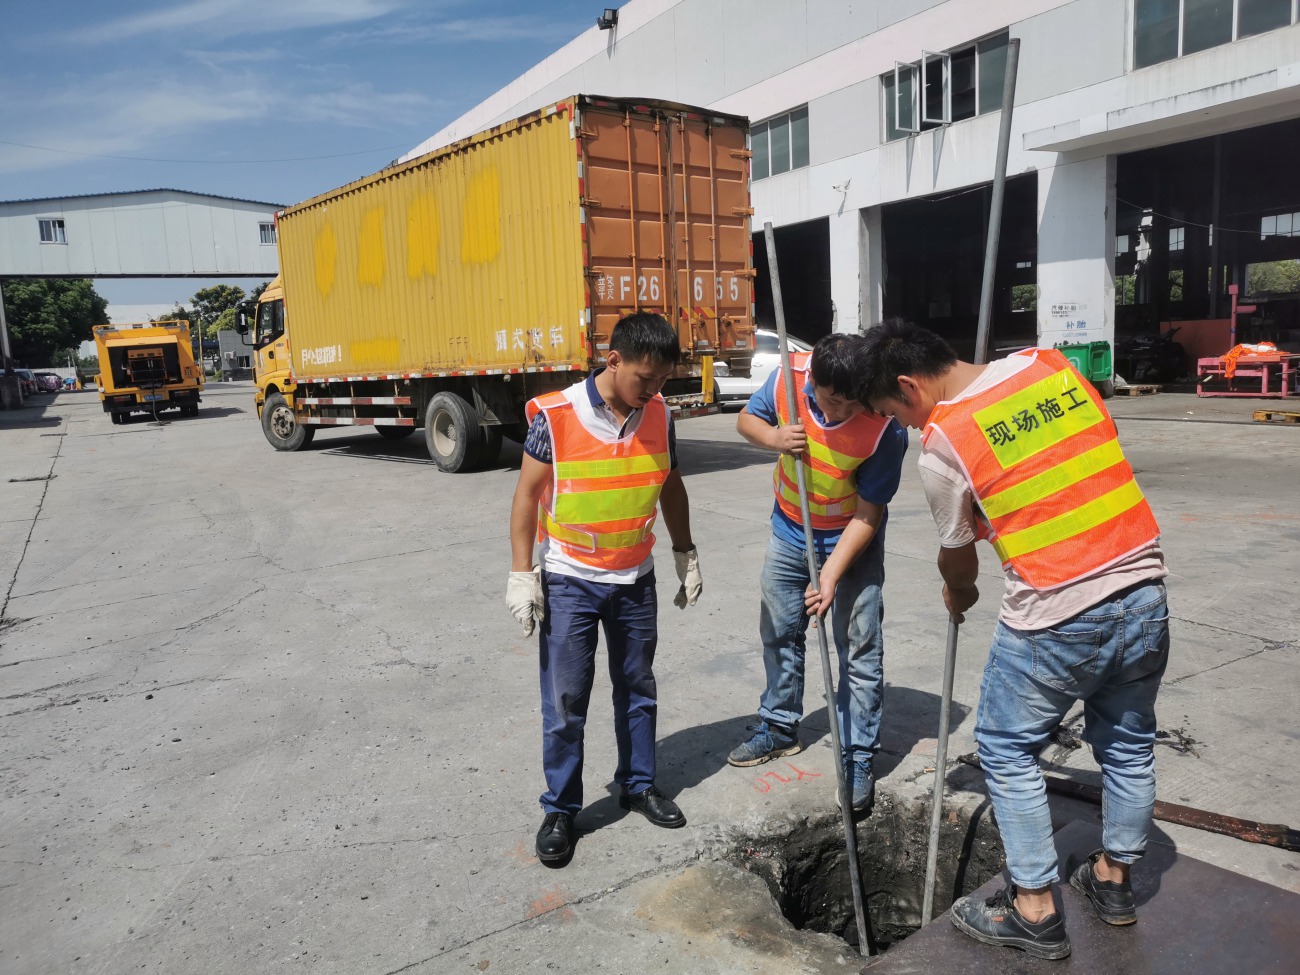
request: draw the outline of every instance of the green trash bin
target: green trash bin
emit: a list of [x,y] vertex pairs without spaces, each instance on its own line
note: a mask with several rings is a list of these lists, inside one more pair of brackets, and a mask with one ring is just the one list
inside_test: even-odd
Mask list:
[[1086,379],[1094,385],[1103,398],[1109,398],[1114,392],[1113,375],[1113,359],[1110,343],[1103,340],[1076,344],[1060,343],[1056,347]]

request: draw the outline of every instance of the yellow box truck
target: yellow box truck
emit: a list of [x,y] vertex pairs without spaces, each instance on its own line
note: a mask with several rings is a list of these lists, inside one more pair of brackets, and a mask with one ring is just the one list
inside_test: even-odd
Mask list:
[[461,471],[494,463],[504,435],[523,439],[525,402],[535,395],[570,384],[602,363],[616,320],[637,309],[659,312],[673,322],[680,336],[684,362],[665,392],[681,413],[713,411],[712,362],[717,356],[744,373],[753,350],[748,121],[740,117],[659,101],[575,96],[277,213],[280,276],[259,296],[254,325],[255,400],[266,437],[277,450],[301,450],[321,426],[372,426],[384,437],[399,438],[423,430],[430,455],[443,471]]
[[156,413],[168,409],[179,409],[183,416],[198,415],[204,371],[194,361],[188,322],[181,320],[95,326],[93,331],[99,365],[96,380],[103,408],[115,424],[123,423],[134,412]]

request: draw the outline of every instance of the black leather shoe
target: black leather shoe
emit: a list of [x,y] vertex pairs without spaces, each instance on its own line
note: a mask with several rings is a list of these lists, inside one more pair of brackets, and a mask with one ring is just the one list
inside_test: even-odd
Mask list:
[[555,863],[566,859],[572,854],[576,830],[573,817],[566,813],[548,813],[545,817],[543,823],[536,836],[536,850],[539,860],[545,863]]
[[621,808],[640,813],[655,825],[667,828],[677,828],[686,825],[686,820],[676,803],[664,796],[656,787],[652,786],[635,795],[621,795],[618,802]]
[[1071,867],[1070,885],[1089,901],[1101,920],[1115,926],[1125,926],[1135,923],[1137,919],[1131,882],[1103,882],[1096,877],[1094,865],[1103,852],[1099,849],[1075,865],[1077,858],[1072,855],[1066,866]]

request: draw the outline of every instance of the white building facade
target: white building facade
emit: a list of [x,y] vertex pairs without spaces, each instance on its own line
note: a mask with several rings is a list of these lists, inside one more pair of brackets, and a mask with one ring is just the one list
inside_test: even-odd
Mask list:
[[0,201],[0,277],[273,277],[278,271],[275,213],[282,205],[167,189]]
[[[770,220],[777,228],[787,315],[791,318],[790,276],[813,283],[793,298],[810,310],[803,337],[862,328],[892,313],[940,326],[959,347],[973,336],[988,193],[995,162],[1007,41],[1020,41],[994,339],[1075,343],[1116,338],[1117,284],[1122,329],[1128,304],[1149,297],[1148,324],[1180,318],[1226,319],[1228,284],[1244,284],[1248,263],[1268,257],[1300,257],[1276,230],[1287,207],[1300,218],[1300,181],[1289,175],[1300,141],[1289,121],[1300,117],[1300,0],[753,0],[629,0],[612,30],[592,28],[406,155],[407,159],[577,92],[665,99],[749,116],[752,122],[754,231]],[[1252,189],[1248,158],[1262,147],[1272,194]],[[1246,159],[1235,171],[1223,160]]]

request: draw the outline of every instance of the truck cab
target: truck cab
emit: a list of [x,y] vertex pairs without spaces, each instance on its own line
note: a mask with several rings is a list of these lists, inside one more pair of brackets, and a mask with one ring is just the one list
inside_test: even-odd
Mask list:
[[[276,276],[259,296],[253,318],[253,361],[256,390],[254,396],[257,413],[269,441],[279,449],[299,449],[309,444],[315,433],[314,428],[298,424],[294,411],[295,378],[293,374],[286,320],[284,296],[281,276]],[[241,325],[240,331],[245,333],[249,330],[247,325]]]

